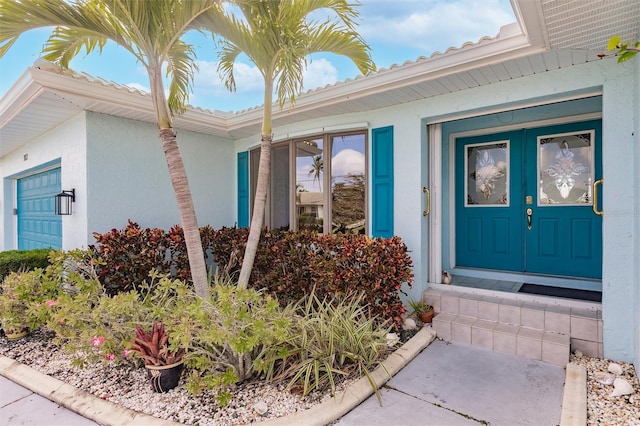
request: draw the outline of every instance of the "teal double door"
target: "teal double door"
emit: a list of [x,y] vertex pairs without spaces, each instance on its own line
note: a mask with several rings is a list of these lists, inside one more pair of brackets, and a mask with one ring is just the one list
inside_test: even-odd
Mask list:
[[601,122],[597,120],[512,131],[456,139],[455,150],[455,252],[456,266],[548,275],[599,279],[602,273],[602,221]]

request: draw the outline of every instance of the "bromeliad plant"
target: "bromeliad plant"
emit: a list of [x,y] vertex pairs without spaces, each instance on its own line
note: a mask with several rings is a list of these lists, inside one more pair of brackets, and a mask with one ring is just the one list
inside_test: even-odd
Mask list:
[[136,356],[144,360],[146,366],[169,366],[183,361],[184,349],[179,349],[176,351],[172,351],[169,346],[169,335],[165,329],[165,324],[154,321],[151,332],[147,333],[142,327],[136,325],[136,334],[135,339],[132,343],[132,348],[131,352]]

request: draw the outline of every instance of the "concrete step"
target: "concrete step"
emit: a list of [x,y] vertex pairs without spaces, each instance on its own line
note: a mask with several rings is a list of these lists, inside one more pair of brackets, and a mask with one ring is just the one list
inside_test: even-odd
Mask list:
[[433,322],[433,326],[439,338],[448,341],[469,344],[562,366],[567,364],[571,350],[580,350],[588,356],[602,357],[602,327],[601,310],[579,306],[572,306],[556,299],[549,299],[547,303],[518,298],[507,295],[502,297],[494,292],[482,294],[457,290],[430,289],[423,294],[423,300],[433,306],[436,313]]

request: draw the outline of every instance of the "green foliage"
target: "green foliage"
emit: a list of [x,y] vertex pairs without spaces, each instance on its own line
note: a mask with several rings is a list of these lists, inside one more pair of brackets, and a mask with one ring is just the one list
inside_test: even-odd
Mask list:
[[[614,36],[609,39],[607,50],[610,51],[616,50],[615,54],[618,57],[617,62],[622,63],[636,56],[640,50],[640,39],[634,43],[630,42],[622,42],[621,37],[619,36]],[[598,56],[602,57],[606,56],[605,54],[601,54]]]
[[0,252],[0,281],[2,280],[12,272],[17,272],[31,270],[38,268],[44,269],[49,265],[48,256],[52,249],[35,249],[33,250],[15,250]]
[[432,306],[426,303],[421,300],[416,301],[414,300],[409,300],[408,303],[411,308],[412,308],[412,312],[411,314],[415,313],[417,315],[430,312],[433,308]]
[[354,374],[366,376],[379,397],[377,389],[370,372],[387,350],[386,336],[390,329],[377,324],[368,314],[366,307],[362,305],[362,297],[348,297],[337,303],[326,299],[320,300],[313,292],[298,305],[299,315],[295,324],[289,331],[289,337],[283,345],[271,348],[268,354],[260,364],[260,368],[270,378],[289,380],[289,388],[300,385],[304,396],[315,389],[321,389],[329,386],[335,395],[336,377],[345,377]]
[[[25,328],[37,329],[49,319],[51,312],[56,304],[58,295],[62,290],[59,280],[50,278],[55,268],[51,265],[45,270],[41,268],[36,268],[32,270],[22,270],[18,272],[12,272],[6,276],[0,285],[0,324],[5,331],[15,331]],[[62,252],[48,251],[49,257],[47,264],[56,262]],[[37,254],[41,256],[44,252]]]
[[173,317],[169,320],[172,324],[172,341],[175,345],[186,349],[184,360],[186,366],[192,369],[187,386],[191,392],[197,393],[204,389],[221,388],[221,404],[227,387],[255,376],[256,367],[268,349],[281,344],[287,337],[292,324],[293,309],[281,309],[277,300],[256,290],[237,288],[230,279],[222,279],[216,275],[211,289],[212,297],[210,303],[194,295],[178,298]]
[[[64,347],[67,352],[74,356],[75,363],[80,366],[88,362],[126,362],[137,365],[137,360],[132,356],[135,349],[136,327],[151,329],[155,321],[165,321],[173,316],[177,305],[177,300],[180,295],[190,293],[191,289],[182,282],[152,272],[149,284],[141,285],[138,289],[109,296],[104,290],[96,276],[77,277],[76,282],[79,291],[65,292],[60,297],[48,326],[56,332],[56,341]],[[180,351],[175,345],[170,344],[162,346],[175,354]]]

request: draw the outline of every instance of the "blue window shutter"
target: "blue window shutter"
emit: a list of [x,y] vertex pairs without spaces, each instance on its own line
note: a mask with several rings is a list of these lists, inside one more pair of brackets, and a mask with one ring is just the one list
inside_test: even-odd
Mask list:
[[237,153],[237,185],[238,189],[237,206],[238,210],[237,215],[237,219],[238,227],[245,228],[249,226],[249,153],[245,151]]
[[372,236],[377,237],[389,238],[393,236],[394,211],[394,201],[393,138],[393,126],[380,128],[372,129]]

